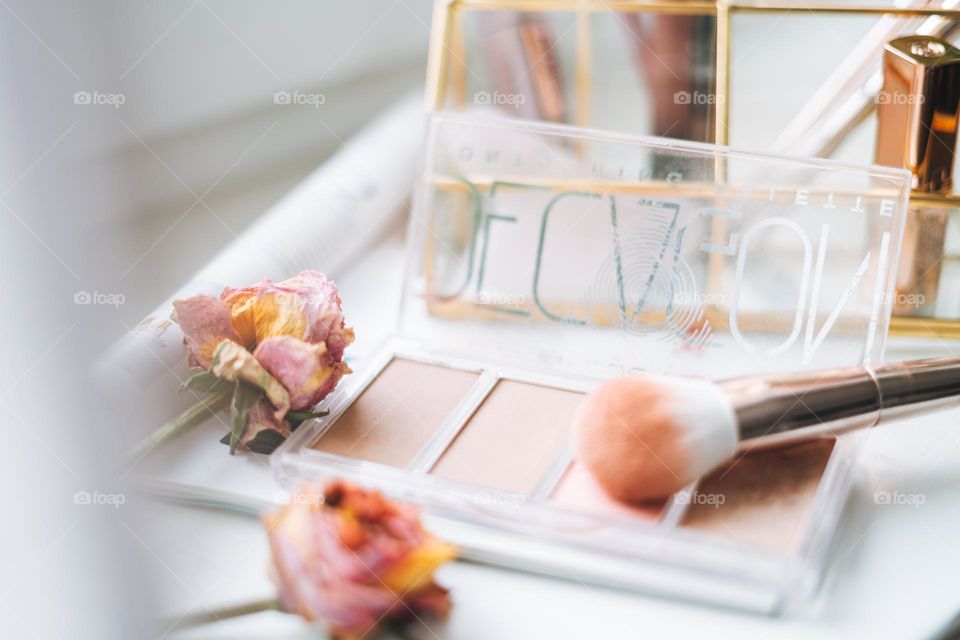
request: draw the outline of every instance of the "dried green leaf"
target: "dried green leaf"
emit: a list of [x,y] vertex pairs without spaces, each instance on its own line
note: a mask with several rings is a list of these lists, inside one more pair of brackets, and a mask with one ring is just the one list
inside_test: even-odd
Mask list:
[[246,443],[247,448],[254,452],[264,454],[271,454],[285,440],[284,436],[280,432],[273,429],[263,429],[253,439]]
[[261,389],[238,381],[235,384],[230,413],[230,453],[235,454],[236,448],[246,428],[250,409],[264,394]]
[[292,423],[296,423],[297,425],[309,419],[324,417],[330,413],[327,411],[288,411],[285,418]]
[[198,393],[206,393],[211,392],[226,385],[226,381],[209,371],[203,371],[193,375],[185,382],[180,386],[180,390],[185,390],[189,389]]

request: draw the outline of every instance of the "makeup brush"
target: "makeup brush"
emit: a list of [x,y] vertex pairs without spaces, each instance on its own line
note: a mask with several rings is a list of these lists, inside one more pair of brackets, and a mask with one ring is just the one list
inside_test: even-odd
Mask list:
[[654,375],[627,376],[606,381],[582,401],[574,420],[574,435],[578,458],[611,496],[626,501],[637,502],[669,495],[704,475],[743,450],[784,445],[869,427],[883,420],[936,408],[960,396],[960,358],[937,358],[869,366],[735,378],[716,382]]

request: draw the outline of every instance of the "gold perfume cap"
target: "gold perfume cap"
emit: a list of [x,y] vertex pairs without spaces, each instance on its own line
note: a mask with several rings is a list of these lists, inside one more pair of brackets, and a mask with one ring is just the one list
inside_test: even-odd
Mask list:
[[949,192],[952,186],[952,176],[960,103],[960,51],[941,39],[925,36],[910,36],[893,40],[885,46],[883,61],[883,87],[877,99],[878,131],[877,135],[876,164],[908,168],[914,175],[914,189],[926,192]]

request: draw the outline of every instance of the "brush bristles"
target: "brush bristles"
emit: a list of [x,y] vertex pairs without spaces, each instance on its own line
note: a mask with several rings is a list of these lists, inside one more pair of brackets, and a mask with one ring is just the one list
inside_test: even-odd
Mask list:
[[597,481],[611,496],[624,501],[639,502],[670,495],[725,461],[736,452],[738,437],[736,419],[727,399],[715,385],[705,381],[646,376],[629,376],[605,382],[584,400],[575,419],[574,434],[578,457],[591,472]]

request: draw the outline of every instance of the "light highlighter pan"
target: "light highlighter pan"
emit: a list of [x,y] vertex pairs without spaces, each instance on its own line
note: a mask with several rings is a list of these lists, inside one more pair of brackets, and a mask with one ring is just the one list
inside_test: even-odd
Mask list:
[[563,449],[568,437],[571,417],[582,397],[580,393],[509,380],[500,380],[431,471],[437,477],[514,493],[528,494],[532,492]]
[[395,357],[335,423],[312,447],[320,451],[396,467],[405,467],[434,434],[444,420],[475,383],[479,373],[448,368]]

